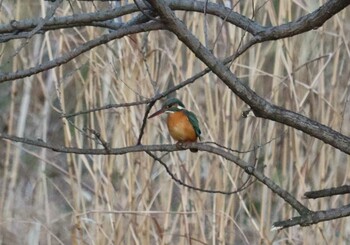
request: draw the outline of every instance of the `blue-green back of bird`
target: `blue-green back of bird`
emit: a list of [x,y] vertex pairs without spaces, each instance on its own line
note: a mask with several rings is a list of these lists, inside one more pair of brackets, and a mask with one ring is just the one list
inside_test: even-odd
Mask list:
[[186,115],[188,118],[193,127],[198,138],[201,139],[200,137],[201,133],[201,130],[200,129],[198,120],[196,116],[193,112],[187,110],[183,110]]

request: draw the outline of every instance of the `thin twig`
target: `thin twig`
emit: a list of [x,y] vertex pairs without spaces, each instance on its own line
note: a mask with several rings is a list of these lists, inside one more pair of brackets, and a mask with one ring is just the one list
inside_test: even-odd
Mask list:
[[250,175],[249,177],[241,186],[234,191],[211,190],[193,186],[185,183],[181,180],[176,177],[175,174],[172,173],[170,169],[165,162],[164,162],[159,158],[155,155],[149,151],[147,151],[145,152],[155,160],[159,162],[165,169],[169,176],[176,182],[181,185],[190,189],[202,192],[208,193],[229,195],[236,194],[244,190],[254,183],[254,181],[248,183],[250,179]]

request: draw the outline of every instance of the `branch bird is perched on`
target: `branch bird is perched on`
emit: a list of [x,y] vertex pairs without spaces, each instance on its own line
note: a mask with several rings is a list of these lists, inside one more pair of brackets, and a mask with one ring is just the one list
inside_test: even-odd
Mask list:
[[[200,140],[201,131],[199,125],[198,120],[194,113],[190,111],[186,110],[184,104],[179,100],[175,98],[169,98],[164,104],[160,110],[156,112],[149,116],[149,118],[159,115],[165,112],[169,114],[167,118],[167,125],[171,136],[175,140],[182,144],[188,142],[196,142],[198,137]],[[191,148],[190,151],[192,152],[196,152],[199,150]]]

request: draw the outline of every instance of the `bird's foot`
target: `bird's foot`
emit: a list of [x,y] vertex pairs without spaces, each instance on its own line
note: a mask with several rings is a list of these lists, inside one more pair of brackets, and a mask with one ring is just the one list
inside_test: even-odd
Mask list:
[[176,143],[176,148],[180,150],[183,150],[185,146],[184,147],[184,142],[180,142],[180,141]]
[[[188,142],[184,141],[186,142],[180,142],[180,141],[176,143],[176,147],[179,149],[184,149],[188,148],[188,146],[193,142]],[[193,152],[198,152],[198,149],[192,148],[190,148],[190,151]]]

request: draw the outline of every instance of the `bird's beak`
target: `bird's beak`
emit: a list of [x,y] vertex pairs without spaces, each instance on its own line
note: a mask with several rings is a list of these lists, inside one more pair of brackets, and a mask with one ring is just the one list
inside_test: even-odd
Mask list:
[[165,109],[163,108],[159,110],[154,113],[147,118],[151,118],[161,114],[165,112]]

